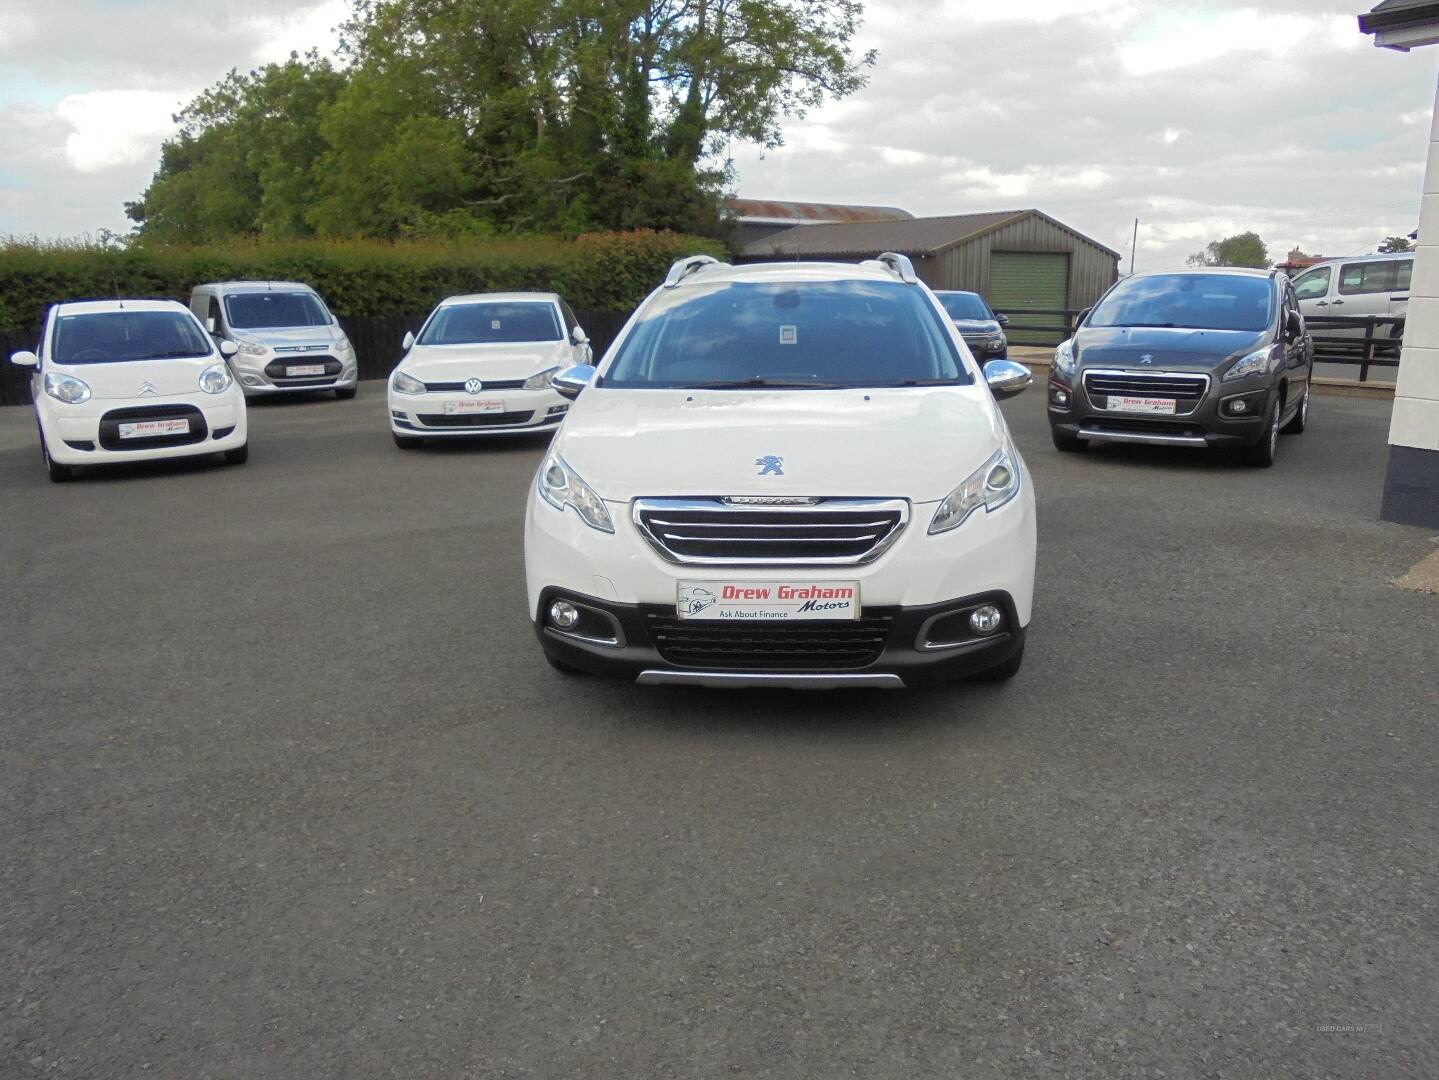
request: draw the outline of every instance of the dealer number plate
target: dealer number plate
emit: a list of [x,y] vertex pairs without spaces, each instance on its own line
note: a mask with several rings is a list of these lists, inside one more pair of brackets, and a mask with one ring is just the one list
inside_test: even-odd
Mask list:
[[185,419],[168,419],[164,420],[143,421],[118,424],[118,432],[120,439],[131,439],[182,434],[188,434],[190,429],[189,421]]
[[1113,411],[1164,414],[1174,414],[1177,410],[1177,399],[1125,395],[1109,395],[1107,399],[1107,410]]
[[472,400],[451,401],[444,404],[444,415],[452,415],[498,414],[505,412],[505,405],[502,399],[474,399]]
[[677,606],[679,619],[740,621],[749,620],[782,621],[827,620],[853,620],[861,617],[860,589],[858,581],[812,581],[797,580],[780,582],[679,581],[677,588]]

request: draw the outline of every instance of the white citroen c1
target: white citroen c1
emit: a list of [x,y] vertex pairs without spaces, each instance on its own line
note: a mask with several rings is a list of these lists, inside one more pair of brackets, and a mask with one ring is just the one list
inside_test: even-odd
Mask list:
[[556,372],[592,362],[589,341],[567,304],[554,293],[498,293],[455,296],[443,300],[426,320],[418,335],[407,333],[402,344],[406,352],[388,382],[389,419],[395,443],[403,449],[420,445],[425,439],[530,434],[555,430],[568,412],[569,402],[551,387]]
[[632,317],[597,369],[583,366],[555,376],[555,387],[576,402],[540,466],[528,500],[525,539],[528,607],[550,665],[658,684],[815,687],[898,687],[969,675],[1008,679],[1020,668],[1035,578],[1036,516],[1032,483],[995,400],[1020,392],[1030,381],[1029,369],[1003,359],[979,367],[943,308],[903,256],[888,254],[866,264],[771,264],[729,267],[703,255],[680,261]]
[[11,357],[13,364],[31,369],[32,396],[40,431],[41,448],[52,481],[70,480],[76,467],[219,453],[231,464],[242,464],[248,457],[245,399],[226,362],[236,349],[232,342],[215,343],[186,306],[173,301],[117,300],[59,303],[48,310],[37,352],[21,351]]

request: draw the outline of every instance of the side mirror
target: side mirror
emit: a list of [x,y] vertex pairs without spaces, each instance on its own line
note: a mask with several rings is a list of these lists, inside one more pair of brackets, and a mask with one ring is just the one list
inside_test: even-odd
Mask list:
[[995,319],[1001,327],[1007,327],[1010,321],[1008,316],[1004,314],[996,314]]
[[983,368],[986,381],[996,400],[1002,400],[1017,395],[1029,386],[1033,380],[1032,374],[1026,366],[1010,360],[996,359],[986,363]]
[[1299,336],[1303,331],[1303,326],[1300,315],[1297,311],[1291,309],[1287,311],[1286,324],[1286,331],[1291,336]]
[[571,332],[572,341],[577,345],[585,345],[589,340],[587,335],[581,326],[576,325]]
[[552,380],[552,386],[560,395],[570,400],[575,400],[592,379],[597,370],[591,365],[575,365],[556,374]]
[[239,351],[238,346],[234,341],[228,340],[221,340],[218,345],[219,351],[223,357],[229,358],[235,356]]
[[22,367],[34,368],[38,366],[38,356],[32,351],[25,350],[13,353],[10,359],[12,364]]
[[402,339],[402,348],[407,352],[412,348],[416,340],[413,332],[407,332]]
[[212,316],[208,316],[205,321],[206,331],[213,336],[216,332],[216,319]]

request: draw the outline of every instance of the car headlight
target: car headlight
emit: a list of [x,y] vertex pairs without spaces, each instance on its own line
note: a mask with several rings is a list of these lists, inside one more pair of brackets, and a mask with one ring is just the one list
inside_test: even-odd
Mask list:
[[1257,374],[1268,374],[1272,369],[1272,364],[1275,354],[1273,347],[1266,346],[1242,357],[1222,375],[1222,382],[1228,382]]
[[243,354],[252,355],[264,355],[268,349],[263,344],[243,339],[236,339],[236,344],[239,352]]
[[428,392],[424,383],[401,371],[397,371],[393,374],[391,386],[399,393],[413,395],[423,394]]
[[1056,348],[1052,364],[1053,368],[1063,374],[1071,376],[1074,372],[1076,363],[1073,348],[1073,338],[1064,341]]
[[523,385],[523,390],[542,390],[551,388],[553,377],[559,369],[555,367],[536,374],[527,379]]
[[335,351],[340,354],[348,354],[353,352],[353,347],[346,336],[343,335],[338,338],[334,345]]
[[91,397],[91,387],[82,380],[64,373],[50,372],[44,376],[44,390],[50,396],[66,404],[81,404]]
[[220,394],[227,390],[232,384],[233,380],[226,364],[222,363],[217,363],[208,367],[201,372],[198,380],[200,389],[208,394]]
[[993,455],[940,503],[928,530],[931,535],[950,531],[960,526],[974,511],[983,505],[987,512],[995,510],[1012,500],[1019,491],[1020,479],[1020,468],[1017,455],[1007,440],[1005,445]]
[[541,465],[537,479],[538,493],[547,503],[561,511],[567,506],[572,507],[589,526],[603,532],[611,533],[615,531],[611,516],[600,498],[558,454],[550,453]]

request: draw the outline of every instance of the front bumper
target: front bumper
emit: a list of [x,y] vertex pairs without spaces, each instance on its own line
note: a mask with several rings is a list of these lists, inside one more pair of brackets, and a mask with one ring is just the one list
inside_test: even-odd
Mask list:
[[571,403],[553,390],[503,390],[494,395],[504,401],[504,412],[491,415],[481,414],[471,417],[452,417],[445,414],[446,402],[465,403],[476,399],[463,392],[433,392],[413,395],[399,394],[391,386],[387,390],[391,431],[397,435],[430,438],[467,438],[535,433],[557,429],[567,413]]
[[[285,355],[268,352],[263,355],[238,354],[229,361],[232,369],[247,398],[353,388],[358,384],[358,366],[353,352],[347,354]],[[338,366],[338,370],[319,376],[289,378],[276,374],[289,365],[324,364],[332,368]]]
[[[1273,387],[1255,386],[1247,379],[1224,385],[1214,373],[1204,394],[1190,411],[1173,414],[1152,414],[1111,411],[1106,407],[1107,397],[1086,390],[1082,368],[1071,377],[1051,370],[1046,391],[1048,416],[1053,431],[1061,435],[1097,442],[1113,442],[1205,448],[1254,446],[1263,436]],[[1245,412],[1238,416],[1227,412],[1232,399],[1243,399]],[[1156,377],[1164,373],[1147,371],[1135,374]],[[1201,374],[1196,372],[1174,372],[1181,375]]]
[[[79,406],[52,404],[48,398],[37,404],[37,415],[50,457],[58,464],[76,466],[124,463],[217,453],[245,446],[248,434],[244,397],[235,386],[220,395],[185,395],[156,399],[93,399]],[[118,423],[138,420],[178,418],[182,415],[191,420],[189,435],[131,441],[118,438]]]
[[[806,689],[879,688],[893,689],[942,683],[981,673],[1007,660],[1023,647],[1026,629],[1019,626],[1013,598],[1005,593],[987,593],[918,608],[863,608],[865,623],[887,620],[883,646],[875,657],[853,665],[818,666],[768,665],[751,657],[739,664],[717,657],[709,663],[690,658],[676,659],[674,646],[665,644],[677,624],[674,605],[625,605],[555,588],[545,590],[533,615],[540,646],[549,657],[582,671],[654,685],[695,685],[722,688],[777,687]],[[931,640],[945,637],[940,620],[960,615],[982,604],[993,604],[1004,613],[1003,629],[991,635],[953,642]],[[587,622],[569,634],[550,626],[545,612],[556,599],[566,599],[585,609]],[[731,640],[742,634],[764,635],[769,624],[756,622],[724,627]],[[820,634],[848,624],[808,623]]]

